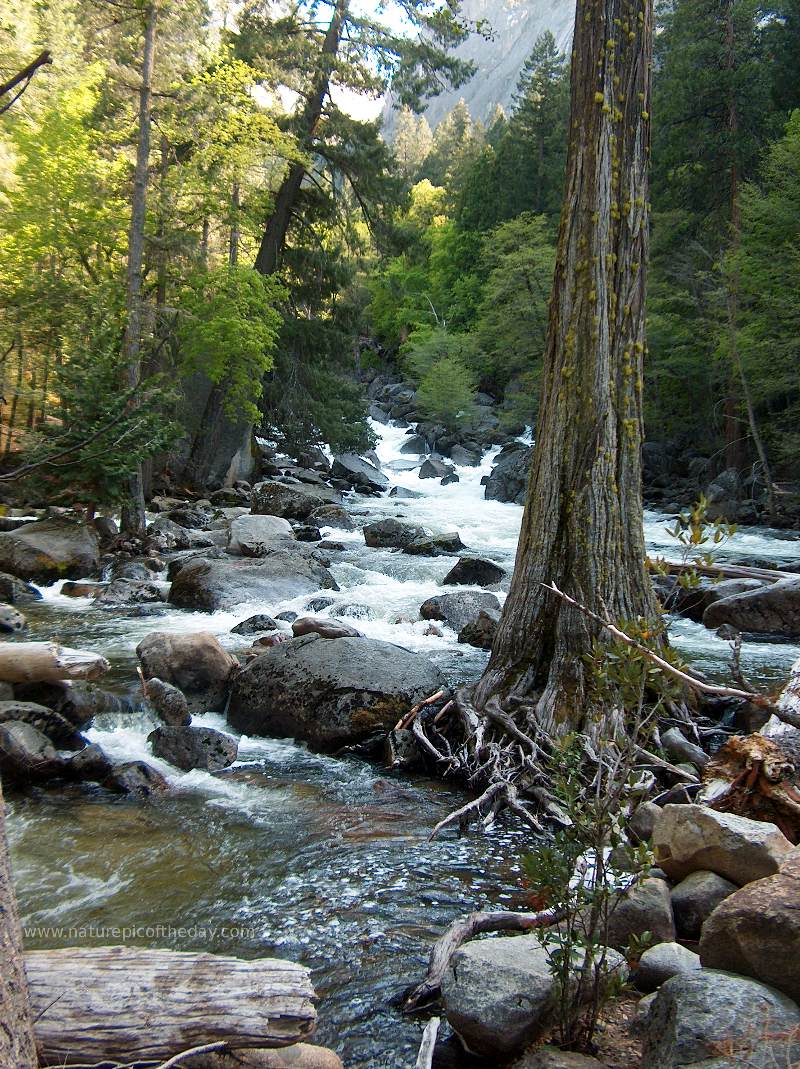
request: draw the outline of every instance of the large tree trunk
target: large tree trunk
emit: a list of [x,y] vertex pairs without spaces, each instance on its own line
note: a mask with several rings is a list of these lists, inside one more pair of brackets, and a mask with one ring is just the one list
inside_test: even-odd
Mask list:
[[231,1049],[286,1046],[307,1039],[316,1024],[313,989],[307,968],[288,961],[266,958],[249,960],[206,954],[118,946],[87,949],[71,948],[27,953],[25,958],[37,1041],[44,1054],[59,1066],[79,1062],[163,1060],[191,1047],[224,1040]]
[[0,783],[0,1069],[36,1069],[37,1061],[33,1030],[33,1020],[23,959],[21,930],[18,916],[7,847],[3,795]]
[[620,620],[656,617],[656,605],[645,566],[641,495],[642,371],[645,346],[645,294],[648,247],[648,182],[652,28],[652,4],[647,0],[636,12],[623,0],[598,0],[591,4],[578,3],[571,75],[571,115],[566,184],[544,362],[543,388],[530,481],[514,575],[487,670],[475,691],[478,708],[492,697],[535,699],[537,723],[549,733],[584,730],[596,735],[608,728],[607,713],[600,716],[588,697],[585,658],[598,631],[592,622],[543,588],[552,581],[584,605]]
[[[124,386],[128,389],[138,387],[141,374],[141,345],[143,309],[142,274],[150,144],[152,87],[156,33],[157,8],[154,2],[145,9],[145,27],[141,85],[139,93],[138,135],[129,236],[127,270],[127,319],[122,351]],[[122,528],[127,535],[143,535],[146,527],[142,473],[140,463],[129,481],[129,494],[122,510]]]

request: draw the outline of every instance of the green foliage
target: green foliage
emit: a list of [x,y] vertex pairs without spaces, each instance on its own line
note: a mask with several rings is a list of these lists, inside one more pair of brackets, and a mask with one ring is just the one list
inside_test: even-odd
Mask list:
[[230,418],[254,421],[258,419],[263,377],[272,367],[275,348],[282,321],[275,305],[286,293],[276,280],[264,277],[251,268],[227,266],[199,274],[190,279],[181,301],[181,316],[178,329],[184,374],[202,371],[214,384],[222,387],[224,395],[223,408]]
[[429,419],[451,429],[458,427],[468,427],[474,422],[476,414],[475,405],[476,379],[464,362],[455,355],[448,355],[439,360],[422,376],[417,393],[417,400],[421,410]]

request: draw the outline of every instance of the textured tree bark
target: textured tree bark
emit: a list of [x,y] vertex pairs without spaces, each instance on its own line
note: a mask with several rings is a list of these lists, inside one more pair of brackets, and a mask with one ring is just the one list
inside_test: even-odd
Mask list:
[[34,1039],[33,1023],[22,951],[22,939],[7,848],[3,794],[0,783],[0,1069],[35,1069],[38,1064]]
[[278,959],[243,960],[231,957],[119,946],[88,949],[73,948],[30,952],[25,957],[36,1038],[43,1054],[59,1065],[91,1064],[107,1060],[124,1062],[166,1059],[182,1051],[211,1042],[225,1041],[231,1049],[286,1046],[306,1039],[315,1027],[314,991],[306,967]]
[[656,605],[645,565],[641,496],[642,370],[645,347],[645,295],[648,248],[648,183],[652,32],[652,0],[578,0],[571,75],[571,112],[566,184],[544,362],[543,389],[534,455],[514,575],[488,667],[474,694],[479,709],[492,697],[534,699],[536,724],[554,734],[581,729],[596,737],[609,727],[609,713],[591,708],[584,660],[598,631],[596,625],[542,587],[552,582],[591,610],[618,620],[656,617]]
[[[124,385],[126,389],[138,386],[141,373],[141,345],[143,308],[142,275],[151,124],[151,108],[157,16],[157,6],[152,2],[145,10],[145,28],[142,67],[142,79],[139,94],[138,132],[127,262],[127,319],[122,351]],[[122,507],[121,524],[124,533],[131,535],[143,535],[146,527],[144,497],[141,464],[130,478],[128,499]]]

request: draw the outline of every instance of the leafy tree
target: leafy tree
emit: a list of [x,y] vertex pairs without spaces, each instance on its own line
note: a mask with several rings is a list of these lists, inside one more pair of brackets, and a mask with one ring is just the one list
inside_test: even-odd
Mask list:
[[422,376],[417,393],[417,401],[423,413],[430,419],[450,429],[469,427],[474,421],[476,413],[475,403],[476,383],[475,375],[458,355],[454,353],[443,357],[431,365],[428,371]]

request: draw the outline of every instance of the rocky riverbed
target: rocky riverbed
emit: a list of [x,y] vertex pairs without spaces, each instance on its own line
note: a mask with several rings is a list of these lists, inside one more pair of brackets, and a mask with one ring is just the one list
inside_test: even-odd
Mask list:
[[[148,563],[107,561],[117,578],[103,589],[67,586],[92,572],[83,558],[76,561],[72,580],[57,579],[33,556],[16,569],[36,578],[41,600],[3,595],[27,621],[27,638],[50,639],[100,653],[112,663],[103,685],[121,697],[121,708],[98,714],[85,736],[115,762],[146,761],[171,788],[143,804],[77,785],[12,797],[10,827],[23,913],[31,947],[109,942],[103,929],[128,927],[130,943],[217,950],[251,957],[272,952],[310,964],[321,999],[319,1041],[339,1049],[350,1069],[410,1064],[420,1028],[394,1014],[389,1000],[422,972],[432,938],[453,916],[486,903],[509,906],[525,900],[518,860],[528,845],[524,834],[499,828],[491,836],[426,842],[429,829],[460,800],[457,792],[417,772],[401,778],[354,754],[316,753],[290,738],[266,738],[255,731],[290,733],[286,713],[278,725],[259,719],[261,683],[237,685],[232,701],[202,684],[193,699],[193,725],[235,735],[239,756],[226,771],[182,770],[154,753],[148,738],[160,722],[143,704],[136,680],[136,647],[155,631],[172,637],[206,631],[225,654],[246,657],[254,640],[291,636],[291,624],[312,616],[319,626],[352,628],[372,643],[391,643],[420,656],[418,684],[403,690],[403,669],[398,670],[397,701],[407,702],[441,681],[450,685],[476,677],[486,659],[484,636],[507,591],[523,509],[513,502],[485,499],[483,482],[494,469],[498,450],[441,460],[408,450],[414,428],[374,423],[380,442],[372,459],[340,458],[328,477],[327,467],[275,467],[255,491],[220,490],[210,504],[159,501],[162,511],[152,518],[162,551]],[[800,543],[787,534],[756,528],[741,530],[719,553],[722,558],[800,571]],[[754,681],[781,680],[800,653],[797,634],[747,636],[742,666]],[[694,664],[712,676],[724,674],[730,643],[688,616],[674,617],[671,640]],[[646,530],[650,551],[675,555],[664,514],[648,512]],[[353,637],[305,639],[304,650],[325,649],[326,666],[336,649],[346,650],[340,666],[353,663]],[[293,531],[291,552],[263,555],[259,547]],[[294,642],[262,646],[269,663],[284,663]],[[308,731],[313,746],[331,751],[351,737],[321,740]],[[484,618],[471,644],[458,635],[483,612]]]

